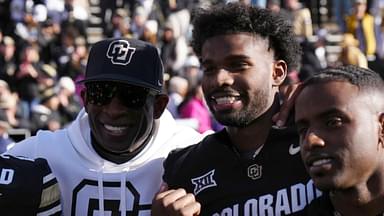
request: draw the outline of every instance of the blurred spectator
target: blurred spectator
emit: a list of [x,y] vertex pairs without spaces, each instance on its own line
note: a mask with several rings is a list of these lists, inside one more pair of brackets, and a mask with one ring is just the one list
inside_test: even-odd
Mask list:
[[112,16],[111,23],[107,23],[105,28],[104,30],[104,34],[108,37],[117,37],[115,38],[124,37],[130,38],[133,37],[131,30],[131,23],[130,25],[131,20],[126,10],[122,8],[118,8],[113,14]]
[[169,97],[169,101],[167,107],[167,108],[170,112],[174,118],[179,118],[178,107],[184,99],[186,97],[188,90],[188,84],[189,86],[187,79],[184,78],[180,76],[173,76],[169,81],[168,93]]
[[59,45],[59,38],[60,30],[61,30],[57,23],[55,23],[50,19],[49,19],[42,23],[41,23],[37,41],[39,46],[40,52],[41,61],[47,64],[53,64],[55,63],[54,58],[54,54]]
[[187,38],[187,35],[191,25],[190,22],[191,17],[190,12],[188,9],[184,9],[184,8],[171,13],[167,18],[166,23],[166,25],[171,26],[177,38],[178,37]]
[[384,59],[384,0],[372,0],[370,5],[369,12],[369,13],[373,15],[375,19],[375,23],[377,28],[375,31],[377,40],[378,40],[377,47],[377,52],[378,56],[382,59]]
[[60,46],[55,50],[55,54],[54,54],[57,67],[58,75],[59,77],[66,76],[70,76],[68,68],[70,67],[72,55],[75,52],[76,44],[75,45],[76,40],[80,35],[76,29],[72,27],[69,27],[60,33]]
[[14,0],[10,1],[10,6],[9,10],[13,13],[9,13],[11,14],[11,20],[16,24],[24,21],[24,18],[26,14],[26,11],[30,11],[31,12],[33,4],[33,1],[29,0]]
[[190,12],[186,9],[182,9],[171,13],[167,19],[164,29],[163,38],[161,46],[161,57],[163,61],[165,66],[165,72],[172,76],[179,73],[183,66],[187,56],[189,52],[187,41],[187,36],[189,32],[190,28]]
[[3,37],[3,42],[4,43],[0,44],[0,79],[5,80],[10,83],[13,84],[12,80],[15,74],[17,66],[16,57],[15,55],[16,51],[15,42],[11,37],[7,36]]
[[367,13],[367,0],[353,0],[353,7],[352,14],[346,17],[346,33],[350,33],[354,35],[354,36],[359,42],[359,47],[362,52],[367,56],[368,61],[375,60],[375,56],[377,47],[377,41],[375,29],[377,29],[373,16]]
[[198,58],[196,55],[192,54],[193,55],[189,55],[185,61],[182,70],[181,75],[187,79],[190,87],[196,86],[201,78],[202,78],[202,72],[200,69],[200,63]]
[[0,154],[1,154],[8,150],[14,142],[14,140],[13,139],[9,137],[8,131],[11,127],[9,124],[5,114],[4,114],[2,110],[0,110]]
[[0,34],[9,35],[11,35],[13,31],[14,27],[14,24],[12,20],[11,19],[11,9],[10,11],[11,0],[4,0],[0,1],[0,21],[1,19],[0,26]]
[[266,8],[267,4],[267,0],[252,0],[250,1],[252,5],[262,8]]
[[57,92],[54,86],[43,90],[41,94],[41,98],[40,103],[33,106],[31,110],[31,118],[30,116],[31,124],[31,134],[34,135],[37,131],[41,129],[54,131],[61,128],[61,117],[59,111],[58,111],[60,103],[59,99],[57,95]]
[[162,25],[164,24],[165,17],[161,8],[159,1],[153,0],[137,0],[136,8],[138,6],[139,6],[143,8],[145,10],[143,10],[148,20],[156,20],[156,22]]
[[48,15],[52,20],[55,23],[59,23],[63,22],[66,17],[65,16],[65,0],[45,0],[45,4],[47,8],[48,14]]
[[292,23],[294,30],[294,32],[298,38],[300,42],[306,39],[308,40],[311,35],[312,37],[313,33],[313,27],[311,15],[309,8],[308,8],[304,6],[297,0],[285,0],[285,4],[286,8],[290,14]]
[[65,32],[65,29],[70,28],[75,28],[79,34],[85,38],[87,38],[86,30],[87,28],[87,23],[89,16],[89,5],[87,0],[65,0],[65,19],[61,22],[62,28]]
[[34,46],[28,44],[21,52],[21,62],[15,74],[15,83],[17,83],[17,92],[21,100],[22,104],[26,109],[30,109],[33,104],[35,104],[38,97],[38,83],[37,79],[39,75],[39,68],[41,64],[39,57],[38,49]]
[[379,54],[378,49],[383,42],[381,41],[382,37],[382,33],[379,26],[377,24],[374,17],[367,12],[367,0],[354,0],[353,9],[353,13],[349,16],[346,17],[346,25],[347,33],[352,33],[359,42],[359,46],[360,50],[364,53],[368,61],[368,67],[373,70],[381,73],[384,69],[384,64],[382,59],[377,55]]
[[325,28],[321,28],[317,30],[316,34],[317,38],[315,42],[314,41],[315,51],[315,55],[316,55],[318,59],[322,69],[326,68],[328,66],[327,55],[327,51],[326,47],[327,43],[326,38],[328,34],[328,32]]
[[0,108],[1,112],[3,112],[6,117],[8,122],[12,128],[20,128],[29,129],[30,126],[28,116],[29,118],[29,110],[23,110],[23,105],[22,107],[19,103],[18,95],[15,93],[11,92],[9,86],[4,80],[0,80]]
[[307,40],[306,40],[301,43],[302,48],[302,52],[301,67],[298,76],[299,80],[294,80],[294,79],[291,81],[303,81],[310,76],[316,73],[322,69],[322,67],[318,58],[315,52],[316,49],[315,44]]
[[85,39],[81,36],[75,38],[73,49],[74,49],[73,52],[69,53],[69,60],[66,64],[62,65],[62,71],[59,75],[59,77],[67,76],[73,79],[74,80],[78,78],[78,77],[82,77],[85,72],[85,67],[88,56],[88,48]]
[[204,0],[168,0],[166,1],[159,1],[159,5],[164,16],[165,17],[169,17],[170,14],[176,12],[180,10],[186,9],[190,11],[191,11],[196,8],[203,5],[208,6],[214,4],[226,2],[223,0],[212,0],[208,1]]
[[368,64],[367,59],[360,49],[358,48],[359,42],[352,34],[348,33],[347,33],[343,35],[343,39],[341,43],[342,50],[340,56],[340,60],[339,60],[342,65],[350,65],[348,64],[355,65],[365,68],[368,68]]
[[336,1],[332,1],[333,8],[333,12],[335,16],[337,26],[341,32],[345,32],[346,31],[345,26],[345,16],[350,15],[352,6],[351,5],[351,0],[338,0]]
[[198,83],[198,84],[190,88],[190,89],[183,101],[178,107],[180,118],[192,118],[197,120],[198,124],[197,131],[201,133],[208,132],[206,131],[212,130],[212,125],[211,116],[206,104],[205,103],[201,85],[201,83]]
[[157,33],[158,35],[158,24],[156,20],[147,20],[144,25],[144,30],[142,35],[139,39],[150,43],[154,45],[155,46],[157,46],[158,38]]
[[285,18],[286,20],[290,20],[291,19],[290,15],[286,9],[281,7],[281,0],[268,0],[267,6],[267,10],[268,9],[274,12],[279,14]]
[[144,13],[146,17],[150,17],[148,16],[151,14],[153,5],[154,5],[154,0],[137,0],[137,1],[143,9],[143,13]]
[[42,90],[50,87],[51,86],[55,85],[55,84],[57,80],[57,70],[52,66],[47,64],[43,64],[40,66],[39,67],[37,79],[38,87],[39,91],[43,91]]
[[141,6],[140,6],[136,8],[133,15],[133,19],[131,25],[131,29],[133,37],[137,39],[141,37],[144,31],[144,27],[145,23],[147,20],[147,15],[145,12],[144,8]]
[[69,77],[61,77],[59,81],[58,82],[58,91],[57,95],[60,103],[59,107],[59,111],[61,118],[61,122],[63,126],[67,125],[67,124],[75,119],[82,106],[81,99],[78,95],[75,94],[75,84],[73,80]]
[[[15,9],[20,11],[20,17],[15,18],[15,27],[14,34],[21,39],[22,42],[26,42],[30,44],[34,44],[37,42],[41,29],[41,23],[45,22],[48,18],[47,13],[47,9],[45,5],[38,1],[32,1],[28,0],[23,3],[22,8],[16,7]],[[14,13],[18,15],[18,12]]]
[[169,74],[170,76],[177,75],[180,71],[186,59],[188,52],[188,46],[185,37],[180,36],[180,31],[179,26],[173,24],[168,22],[164,28],[162,38],[162,43],[160,48],[161,58],[164,64],[165,73]]

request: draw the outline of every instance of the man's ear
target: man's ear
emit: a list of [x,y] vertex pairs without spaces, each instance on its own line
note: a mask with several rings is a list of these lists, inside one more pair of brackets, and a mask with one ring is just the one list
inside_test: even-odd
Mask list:
[[384,149],[384,112],[382,112],[381,114],[380,112],[379,121],[379,143]]
[[168,103],[169,98],[168,95],[164,94],[160,94],[156,96],[155,95],[154,112],[153,110],[154,119],[156,119],[160,118],[160,117],[164,111]]
[[287,76],[287,65],[285,61],[281,60],[277,60],[273,65],[273,74],[272,72],[273,84],[274,86],[278,86],[282,84]]
[[86,112],[88,112],[87,109],[87,101],[86,92],[86,88],[82,88],[80,92],[80,94],[83,104],[84,107]]

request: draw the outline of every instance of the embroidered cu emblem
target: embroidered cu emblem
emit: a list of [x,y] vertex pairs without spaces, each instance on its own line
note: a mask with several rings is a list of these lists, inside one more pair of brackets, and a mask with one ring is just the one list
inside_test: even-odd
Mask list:
[[126,65],[130,63],[132,57],[135,52],[136,48],[130,47],[130,45],[128,41],[124,40],[117,40],[110,43],[110,44],[107,51],[106,56],[112,60],[110,61],[114,64],[122,65]]
[[199,177],[198,177],[191,179],[191,181],[194,185],[194,194],[196,195],[207,188],[217,186],[217,185],[214,179],[213,178],[215,170],[212,170],[207,173]]
[[252,180],[256,180],[260,178],[261,178],[262,174],[262,166],[257,164],[252,164],[254,165],[249,166],[247,170],[248,178],[249,176]]

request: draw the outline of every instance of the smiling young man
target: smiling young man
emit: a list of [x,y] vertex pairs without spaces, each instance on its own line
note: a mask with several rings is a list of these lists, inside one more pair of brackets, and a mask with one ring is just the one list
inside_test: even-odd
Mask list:
[[85,107],[79,114],[74,122],[67,128],[53,132],[41,131],[35,136],[20,143],[10,150],[10,154],[46,158],[51,166],[53,172],[57,177],[62,194],[63,215],[150,215],[151,202],[161,183],[161,176],[163,171],[162,162],[167,155],[172,149],[195,143],[201,139],[201,135],[192,129],[177,126],[170,113],[165,110],[168,100],[168,96],[162,93],[163,77],[163,67],[157,50],[154,46],[138,40],[121,38],[103,40],[94,44],[91,49],[87,65],[85,79],[82,81],[85,85],[82,95]]
[[295,118],[300,136],[301,153],[305,166],[316,186],[324,192],[323,196],[313,201],[308,208],[308,215],[321,216],[347,215],[352,216],[375,216],[384,214],[384,87],[384,83],[382,79],[376,72],[355,66],[340,67],[328,69],[314,76],[304,83],[303,88],[295,102]]
[[305,170],[300,157],[298,137],[294,130],[287,129],[277,129],[273,126],[272,117],[279,109],[279,87],[287,76],[288,69],[294,69],[297,65],[300,53],[300,48],[289,24],[278,16],[267,10],[240,4],[228,4],[200,10],[195,15],[193,35],[193,48],[200,57],[204,72],[202,83],[205,99],[216,120],[225,125],[225,129],[206,138],[199,144],[171,153],[165,163],[164,186],[154,199],[153,215],[242,215],[301,215],[305,206],[318,194]]

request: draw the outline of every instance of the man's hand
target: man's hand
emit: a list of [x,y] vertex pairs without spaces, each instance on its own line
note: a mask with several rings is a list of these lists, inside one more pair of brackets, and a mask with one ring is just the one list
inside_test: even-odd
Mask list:
[[280,93],[283,97],[283,103],[278,113],[275,114],[271,119],[275,122],[276,126],[281,127],[285,126],[285,125],[290,113],[294,107],[295,101],[302,89],[302,87],[301,83],[295,83],[297,84],[292,84],[280,89]]
[[184,189],[174,189],[168,190],[168,186],[165,184],[163,184],[160,189],[160,190],[155,196],[152,203],[151,215],[154,216],[194,216],[199,215],[201,207],[200,203],[195,200],[195,196],[191,193],[187,193]]

